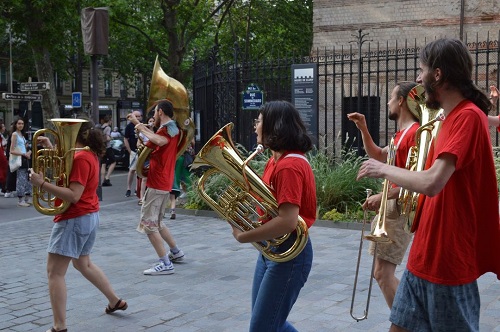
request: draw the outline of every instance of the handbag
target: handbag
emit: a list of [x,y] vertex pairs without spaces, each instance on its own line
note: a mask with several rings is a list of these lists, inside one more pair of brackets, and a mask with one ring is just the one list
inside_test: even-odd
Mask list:
[[15,155],[12,154],[12,152],[9,156],[9,167],[11,172],[15,172],[16,171],[20,168],[22,164],[22,160],[21,156]]

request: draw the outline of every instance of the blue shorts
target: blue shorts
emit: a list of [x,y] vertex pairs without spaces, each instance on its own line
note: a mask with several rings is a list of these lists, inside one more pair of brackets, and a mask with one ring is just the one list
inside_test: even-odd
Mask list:
[[82,216],[71,219],[61,221],[54,224],[48,245],[47,252],[64,256],[75,258],[85,255],[89,255],[94,245],[99,224],[99,212],[94,212]]
[[476,281],[468,284],[455,286],[450,286],[432,283],[417,277],[407,270],[405,270],[395,296],[390,316],[390,321],[396,325],[410,331],[479,331],[480,299],[479,293]]

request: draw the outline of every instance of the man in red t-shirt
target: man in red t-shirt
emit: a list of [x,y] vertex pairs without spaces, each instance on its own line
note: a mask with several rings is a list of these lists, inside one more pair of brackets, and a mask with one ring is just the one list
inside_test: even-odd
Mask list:
[[445,117],[438,135],[430,149],[425,171],[415,172],[390,166],[371,159],[365,162],[359,170],[358,177],[382,177],[412,191],[423,194],[424,201],[419,205],[420,215],[418,226],[410,252],[407,266],[396,294],[390,317],[392,324],[390,331],[478,331],[480,301],[477,280],[483,273],[494,272],[500,279],[500,231],[497,182],[488,126],[487,114],[492,106],[487,96],[478,89],[471,80],[473,61],[466,45],[460,40],[444,38],[431,42],[422,48],[420,55],[420,73],[417,81],[426,88],[426,104],[431,108],[443,108]]
[[[383,242],[370,242],[369,252],[373,255],[376,247],[376,256],[373,274],[385,298],[387,305],[391,308],[397,288],[399,284],[399,280],[395,275],[396,266],[401,264],[411,239],[411,235],[404,230],[405,218],[400,215],[397,203],[400,187],[392,184],[387,194],[388,201],[385,207],[385,229],[391,242],[387,243]],[[419,126],[419,115],[416,109],[410,110],[407,103],[408,94],[418,83],[402,81],[397,83],[393,89],[388,103],[389,113],[389,119],[397,121],[397,125],[400,130],[395,133],[394,138],[395,157],[394,166],[405,168],[410,147],[415,146],[415,134]],[[369,132],[364,115],[357,113],[351,113],[347,115],[349,119],[354,122],[361,133],[364,147],[369,157],[385,163],[389,152],[389,145],[383,148],[376,145]],[[375,211],[379,210],[381,205],[382,193],[378,193],[367,198],[363,205],[364,209]],[[372,231],[375,227],[380,215],[376,215],[372,223]]]
[[[148,139],[146,146],[154,150],[150,153],[150,168],[146,184],[147,188],[144,196],[141,211],[141,220],[136,230],[147,235],[159,258],[159,262],[151,268],[144,271],[145,275],[161,275],[174,273],[173,261],[181,261],[184,257],[182,250],[178,249],[174,239],[162,220],[165,207],[169,200],[169,193],[172,189],[177,150],[180,134],[179,128],[173,119],[173,104],[168,100],[161,100],[154,108],[154,127],[158,128],[156,133],[137,120],[133,113],[127,117],[135,126],[136,130],[145,135]],[[164,240],[171,249],[168,254],[162,241]]]

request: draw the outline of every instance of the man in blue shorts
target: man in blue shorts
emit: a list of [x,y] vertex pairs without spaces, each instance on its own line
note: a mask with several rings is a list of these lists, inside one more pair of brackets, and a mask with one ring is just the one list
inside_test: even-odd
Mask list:
[[384,164],[372,159],[362,164],[357,178],[369,177],[386,178],[402,187],[421,194],[414,223],[417,227],[408,260],[407,266],[396,293],[390,316],[392,324],[390,331],[479,331],[480,300],[477,279],[486,272],[493,272],[500,278],[500,231],[497,182],[489,131],[487,115],[491,107],[489,99],[472,81],[473,60],[467,48],[460,40],[444,38],[431,42],[421,49],[420,64],[421,71],[417,80],[426,89],[426,105],[431,108],[442,108],[445,116],[439,133],[429,149],[425,171],[415,172]]

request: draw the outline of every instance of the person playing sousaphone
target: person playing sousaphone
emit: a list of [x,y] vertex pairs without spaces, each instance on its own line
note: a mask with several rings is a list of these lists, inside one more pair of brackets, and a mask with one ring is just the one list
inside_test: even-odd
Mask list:
[[[146,183],[147,188],[144,195],[139,224],[136,231],[146,234],[158,256],[159,260],[153,267],[144,271],[144,275],[163,275],[175,273],[172,261],[181,261],[185,258],[183,251],[178,248],[174,239],[169,230],[163,222],[163,212],[169,199],[169,194],[172,189],[174,178],[174,171],[180,136],[180,131],[174,119],[174,107],[169,100],[165,99],[158,102],[154,108],[154,127],[159,129],[155,132],[139,121],[132,113],[127,116],[128,120],[135,125],[135,130],[148,138],[147,147],[152,150],[149,161],[150,165]],[[167,243],[170,249],[167,254],[163,241]]]

